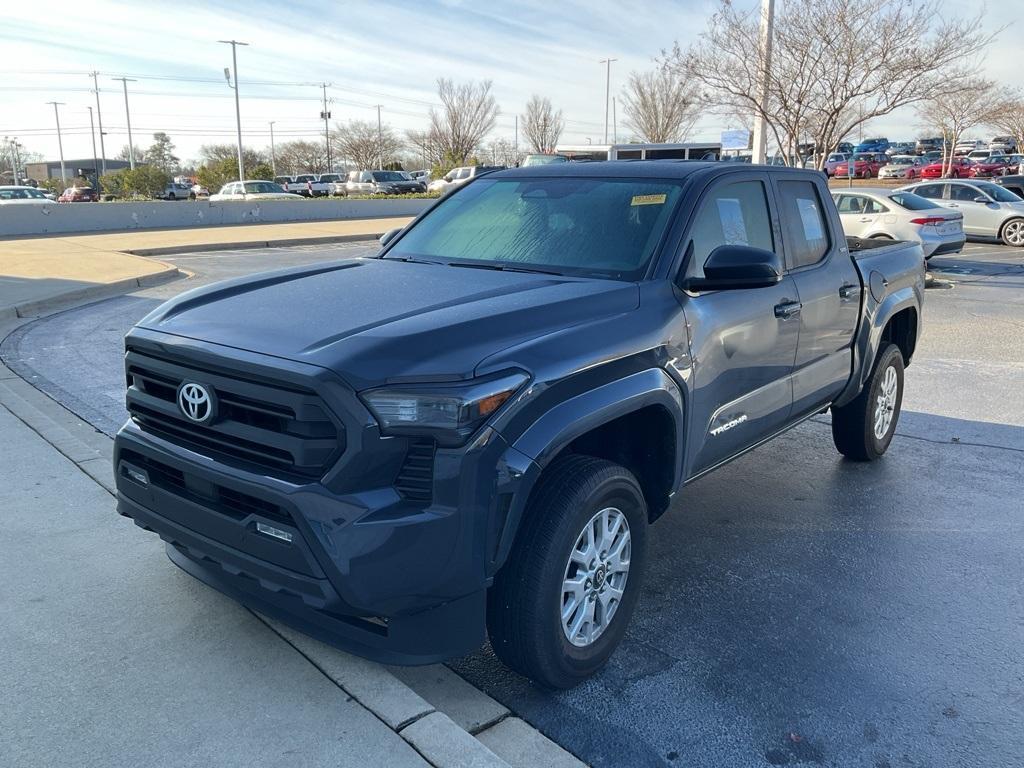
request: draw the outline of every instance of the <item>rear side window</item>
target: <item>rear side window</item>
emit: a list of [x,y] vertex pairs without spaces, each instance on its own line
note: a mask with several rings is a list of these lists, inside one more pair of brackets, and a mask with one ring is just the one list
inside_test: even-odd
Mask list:
[[820,197],[814,184],[806,181],[780,181],[779,186],[783,220],[787,237],[787,248],[791,261],[790,268],[795,269],[820,262],[829,251],[830,245],[827,226]]
[[703,266],[713,250],[722,245],[744,245],[774,251],[774,244],[765,188],[761,181],[745,181],[724,185],[714,190],[703,203],[691,229],[691,239],[692,251],[687,275],[693,277],[704,277]]
[[943,184],[928,184],[919,186],[913,189],[914,194],[930,199],[943,199]]

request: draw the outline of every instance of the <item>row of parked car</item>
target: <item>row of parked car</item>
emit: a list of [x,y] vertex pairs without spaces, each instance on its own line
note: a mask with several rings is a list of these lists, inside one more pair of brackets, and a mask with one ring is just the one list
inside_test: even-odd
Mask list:
[[858,187],[833,192],[846,234],[855,237],[889,240],[909,240],[921,242],[926,258],[960,251],[967,237],[982,239],[998,239],[1007,246],[1024,247],[1024,175],[1005,176],[995,181],[947,179],[920,182],[895,189]]
[[339,196],[377,194],[403,194],[425,192],[429,178],[429,171],[360,170],[345,173],[303,174],[292,176],[276,176],[273,181],[285,191],[308,197]]
[[[920,178],[926,179],[943,177],[946,168],[941,150],[920,155],[899,155],[891,156],[885,153],[856,153],[849,155],[839,152],[833,153],[827,158],[824,168],[826,175],[842,178],[881,178],[914,180]],[[965,156],[955,156],[949,161],[947,175],[954,178],[996,177],[1018,172],[1024,162],[1024,155],[977,150]]]

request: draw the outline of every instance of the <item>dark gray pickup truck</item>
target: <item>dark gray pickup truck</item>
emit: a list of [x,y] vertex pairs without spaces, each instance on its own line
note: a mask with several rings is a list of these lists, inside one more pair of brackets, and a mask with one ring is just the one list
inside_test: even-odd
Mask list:
[[470,652],[489,634],[495,653],[510,667],[549,687],[568,687],[595,673],[619,644],[636,603],[645,569],[647,530],[688,483],[816,414],[831,410],[835,447],[850,460],[875,460],[887,450],[900,414],[904,369],[916,349],[924,284],[924,255],[916,244],[846,240],[822,175],[793,169],[691,162],[542,165],[488,174],[447,196],[408,226],[385,236],[379,255],[260,275],[186,292],[143,319],[125,338],[129,420],[117,436],[114,456],[120,512],[165,540],[171,560],[191,574],[244,603],[352,652],[395,664],[427,663]]

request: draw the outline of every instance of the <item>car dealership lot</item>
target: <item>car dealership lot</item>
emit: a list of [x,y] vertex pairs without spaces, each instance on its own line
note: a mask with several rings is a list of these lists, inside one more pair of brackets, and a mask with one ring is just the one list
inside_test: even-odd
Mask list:
[[[924,335],[907,376],[907,396],[896,442],[884,460],[870,467],[842,462],[831,445],[826,414],[689,487],[656,526],[644,594],[624,646],[596,679],[563,694],[544,694],[502,668],[486,650],[450,665],[588,762],[598,765],[717,765],[816,764],[856,766],[1012,764],[1023,751],[1020,646],[1024,624],[1020,590],[1020,558],[1024,529],[1019,514],[1024,446],[1024,264],[1021,252],[995,245],[970,244],[963,254],[933,260],[934,275],[955,285],[927,292]],[[191,254],[164,258],[197,277],[80,308],[25,326],[5,341],[0,353],[10,367],[109,435],[124,420],[121,335],[159,301],[198,283],[278,267],[373,251],[371,244]],[[158,551],[160,544],[142,532],[132,531]],[[153,567],[172,569],[161,557],[152,557]]]

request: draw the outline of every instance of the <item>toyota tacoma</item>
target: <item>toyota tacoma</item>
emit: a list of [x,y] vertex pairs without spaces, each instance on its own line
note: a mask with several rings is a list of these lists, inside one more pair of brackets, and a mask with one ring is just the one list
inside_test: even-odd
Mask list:
[[597,671],[621,641],[641,590],[650,525],[671,506],[684,509],[687,484],[817,414],[829,411],[838,453],[867,462],[887,452],[900,414],[904,377],[920,332],[925,264],[920,244],[846,239],[823,175],[795,169],[698,162],[546,164],[482,175],[435,204],[402,230],[386,233],[377,255],[256,275],[186,292],[146,316],[126,337],[127,422],[117,436],[114,455],[119,512],[164,539],[171,560],[192,575],[254,609],[356,654],[389,663],[424,664],[472,652],[489,636],[494,651],[509,667],[550,688],[570,687]]

